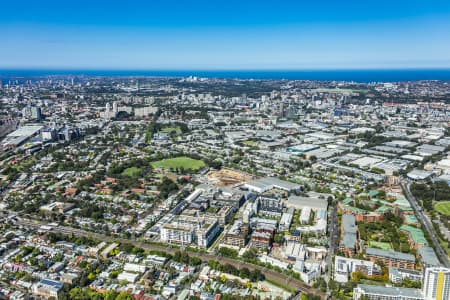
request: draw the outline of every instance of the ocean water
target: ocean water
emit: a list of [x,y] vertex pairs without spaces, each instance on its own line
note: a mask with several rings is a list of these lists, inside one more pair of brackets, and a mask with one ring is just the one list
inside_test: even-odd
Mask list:
[[183,77],[192,76],[212,78],[228,78],[249,79],[300,80],[339,81],[372,82],[391,82],[402,81],[435,80],[450,81],[450,69],[397,69],[347,70],[39,70],[35,69],[33,70],[0,70],[0,78],[7,79],[11,78],[30,77],[53,75],[78,75],[101,76],[144,76],[167,77]]

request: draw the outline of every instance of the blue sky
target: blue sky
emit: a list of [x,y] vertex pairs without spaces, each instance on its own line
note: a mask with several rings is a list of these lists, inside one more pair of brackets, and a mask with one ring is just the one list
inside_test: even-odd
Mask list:
[[450,68],[450,1],[433,0],[323,1],[266,1],[242,0],[202,1],[198,0],[96,1],[42,1],[1,1],[0,6],[0,68],[92,69],[311,69],[434,68]]

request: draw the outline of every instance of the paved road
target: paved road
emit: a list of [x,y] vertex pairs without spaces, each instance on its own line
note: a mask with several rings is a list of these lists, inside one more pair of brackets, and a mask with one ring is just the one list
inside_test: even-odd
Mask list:
[[[238,268],[246,267],[250,270],[260,270],[265,275],[266,279],[285,286],[289,286],[297,290],[305,293],[309,293],[320,296],[322,299],[326,299],[326,294],[298,280],[291,277],[263,267],[249,263],[225,257],[218,257],[214,255],[203,253],[199,253],[191,251],[186,251],[189,256],[197,257],[206,262],[210,260],[216,260],[223,264],[230,264]],[[178,248],[174,248],[158,244],[153,244],[132,240],[108,236],[70,227],[63,226],[59,226],[52,229],[52,231],[68,235],[72,234],[76,236],[81,236],[93,238],[102,241],[108,242],[131,243],[136,246],[148,250],[154,250],[163,251],[172,254],[180,250]],[[18,224],[31,227],[38,228],[43,225],[48,225],[48,223],[41,222],[20,218]]]
[[450,267],[450,263],[449,258],[447,254],[443,249],[440,244],[438,239],[435,234],[434,229],[429,219],[424,213],[422,209],[415,198],[410,191],[409,187],[409,183],[402,180],[401,185],[406,197],[413,208],[419,220],[420,221],[430,237],[437,255],[441,261],[446,267]]

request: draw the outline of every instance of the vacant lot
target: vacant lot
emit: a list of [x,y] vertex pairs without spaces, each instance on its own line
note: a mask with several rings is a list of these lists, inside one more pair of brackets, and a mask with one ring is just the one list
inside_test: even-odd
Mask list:
[[242,183],[248,181],[252,179],[252,177],[238,170],[236,170],[225,168],[220,169],[222,170],[216,171],[218,170],[213,170],[208,173],[208,179],[220,186],[234,185],[235,184]]
[[154,167],[168,169],[172,169],[183,168],[186,170],[190,169],[193,170],[197,170],[205,166],[204,162],[200,160],[196,160],[188,157],[175,157],[177,158],[166,159],[150,163]]
[[450,201],[443,201],[445,202],[440,202],[436,204],[435,205],[435,210],[442,214],[449,216],[450,216]]

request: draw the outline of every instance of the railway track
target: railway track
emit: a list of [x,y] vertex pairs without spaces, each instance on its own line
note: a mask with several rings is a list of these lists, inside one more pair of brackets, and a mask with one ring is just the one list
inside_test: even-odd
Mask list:
[[[308,285],[301,281],[281,273],[254,264],[225,257],[218,257],[214,255],[192,251],[184,250],[189,256],[201,258],[200,259],[205,262],[211,260],[218,261],[222,264],[229,264],[239,269],[245,267],[251,270],[258,270],[262,272],[267,279],[280,285],[281,286],[287,286],[292,288],[299,292],[317,295],[326,300],[326,294]],[[97,240],[107,242],[130,243],[146,250],[155,250],[162,251],[173,254],[181,249],[171,247],[170,245],[163,245],[138,241],[134,240],[108,236],[75,228],[63,226],[52,227],[51,231],[67,235],[71,235],[80,236],[97,239]],[[18,224],[35,228],[41,228],[41,226],[48,226],[48,223],[20,218]]]

